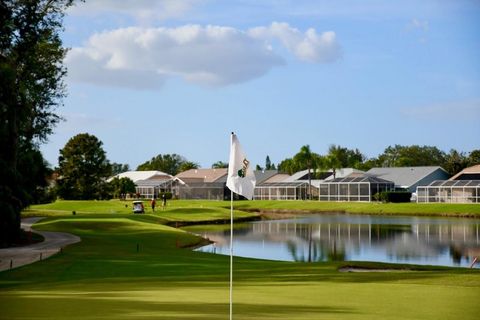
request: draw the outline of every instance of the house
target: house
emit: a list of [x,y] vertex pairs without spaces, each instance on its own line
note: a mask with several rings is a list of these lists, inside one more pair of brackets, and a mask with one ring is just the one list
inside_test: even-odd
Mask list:
[[434,203],[438,202],[447,203],[480,203],[480,165],[476,165],[465,169],[452,177],[448,180],[436,180],[427,185],[422,185],[417,187],[417,203]]
[[362,174],[365,172],[351,168],[343,168],[341,169],[331,170],[319,172],[310,171],[311,183],[312,187],[310,191],[309,180],[309,174],[308,170],[302,170],[290,176],[290,175],[278,173],[270,178],[261,183],[257,183],[255,190],[254,199],[261,200],[292,200],[307,199],[311,191],[311,197],[317,197],[319,194],[319,185],[324,182],[332,180],[336,177],[343,178],[355,174]]
[[110,181],[116,178],[128,178],[134,182],[136,187],[136,193],[138,197],[145,198],[157,198],[160,192],[171,192],[173,183],[174,185],[175,180],[173,176],[168,174],[161,171],[128,171],[118,174],[106,181]]
[[480,180],[480,164],[479,164],[464,169],[449,179],[452,180]]
[[395,188],[395,184],[391,181],[365,174],[352,173],[350,176],[326,180],[319,184],[319,201],[363,201],[370,202],[375,194],[380,192],[393,190]]
[[180,173],[176,175],[176,178],[183,182],[183,184],[177,184],[174,188],[176,194],[179,199],[197,199],[220,200],[224,200],[229,193],[226,187],[226,183],[228,171],[228,168],[219,168],[217,169],[191,169]]
[[425,186],[436,180],[445,180],[449,178],[449,174],[442,168],[438,166],[423,166],[419,167],[396,167],[374,168],[370,169],[366,174],[372,176],[394,182],[396,189],[405,189],[411,192],[415,192],[418,185],[419,186]]

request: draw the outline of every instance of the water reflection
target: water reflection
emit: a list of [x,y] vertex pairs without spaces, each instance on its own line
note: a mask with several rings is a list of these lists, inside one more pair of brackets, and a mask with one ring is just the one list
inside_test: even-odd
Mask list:
[[[479,233],[480,219],[463,219],[373,216],[361,216],[338,214],[323,214],[284,220],[254,222],[236,227],[234,231],[234,255],[239,256],[277,260],[311,262],[324,261],[344,261],[348,260],[422,264],[453,266],[470,266],[474,258],[480,255],[480,242]],[[229,254],[229,230],[222,232],[201,232],[203,236],[215,242],[215,244],[201,248],[200,251]]]

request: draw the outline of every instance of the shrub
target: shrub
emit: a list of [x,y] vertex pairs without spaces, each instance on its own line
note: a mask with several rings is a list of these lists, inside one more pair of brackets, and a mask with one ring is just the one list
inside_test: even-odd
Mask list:
[[173,199],[172,198],[173,196],[171,192],[162,192],[158,194],[158,198],[161,199],[163,199],[163,194],[165,194],[167,200]]
[[383,191],[385,192],[381,192],[374,195],[374,199],[377,201],[387,202],[394,203],[401,203],[410,202],[410,201],[412,194],[411,192],[399,191]]

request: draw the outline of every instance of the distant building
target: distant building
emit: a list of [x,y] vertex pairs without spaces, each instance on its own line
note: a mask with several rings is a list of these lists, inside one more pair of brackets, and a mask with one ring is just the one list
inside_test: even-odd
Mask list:
[[427,185],[436,180],[445,180],[449,178],[449,174],[442,168],[438,166],[425,166],[421,167],[396,167],[374,168],[370,169],[366,174],[370,176],[374,176],[386,180],[394,182],[396,189],[405,189],[411,192],[415,192],[417,187]]
[[452,177],[448,180],[437,180],[432,182],[427,185],[418,186],[416,191],[418,203],[480,203],[480,165],[476,165],[465,169]]
[[480,164],[479,164],[464,169],[449,179],[451,180],[480,180]]
[[[254,199],[259,200],[303,200],[308,198],[310,186],[309,185],[309,174],[308,170],[302,170],[292,175],[282,174],[278,173],[270,178],[260,183],[257,180],[257,185],[255,189]],[[351,168],[340,168],[342,169],[331,170],[319,172],[319,171],[310,170],[311,194],[312,197],[319,197],[319,186],[326,181],[330,181],[334,179],[334,175],[337,178],[344,178],[351,175],[362,174],[365,172]]]
[[326,180],[319,184],[319,201],[363,201],[368,202],[372,201],[374,195],[380,192],[395,190],[394,182],[365,174],[361,175],[357,173],[352,173],[350,176],[342,178],[337,178],[329,180]]
[[224,200],[228,192],[226,186],[228,170],[227,168],[219,168],[215,169],[191,169],[180,173],[176,175],[177,179],[181,180],[184,184],[178,184],[174,187],[175,193],[179,199],[194,199],[217,200]]
[[174,177],[166,173],[159,171],[127,171],[117,175],[107,180],[110,181],[116,178],[123,178],[125,177],[131,179],[135,183],[136,189],[136,194],[141,198],[157,198],[160,192],[172,192],[172,186],[175,182]]

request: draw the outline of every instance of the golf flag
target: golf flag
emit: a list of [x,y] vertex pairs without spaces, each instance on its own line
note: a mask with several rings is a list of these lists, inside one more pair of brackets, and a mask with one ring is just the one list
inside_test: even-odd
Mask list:
[[232,131],[231,140],[230,157],[229,161],[227,183],[227,187],[232,191],[245,197],[246,198],[251,200],[253,198],[256,181],[250,162],[243,151],[236,135]]

